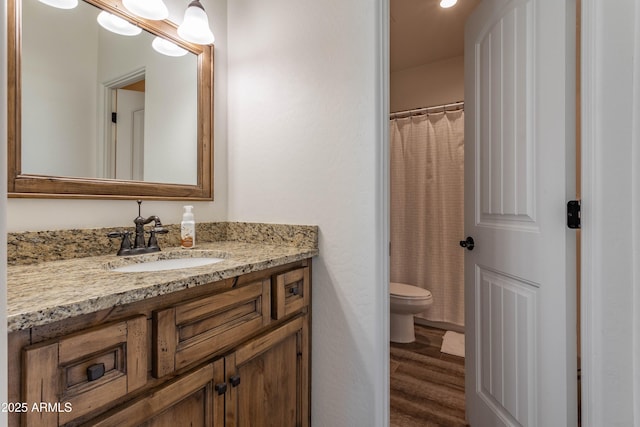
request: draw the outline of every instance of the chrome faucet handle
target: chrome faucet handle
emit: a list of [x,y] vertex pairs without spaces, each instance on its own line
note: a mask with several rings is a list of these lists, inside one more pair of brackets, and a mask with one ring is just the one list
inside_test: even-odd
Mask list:
[[129,231],[122,231],[120,232],[110,232],[106,235],[110,238],[117,238],[121,237],[122,239],[119,251],[116,254],[120,256],[122,255],[126,255],[130,253],[132,247],[130,237],[132,233]]

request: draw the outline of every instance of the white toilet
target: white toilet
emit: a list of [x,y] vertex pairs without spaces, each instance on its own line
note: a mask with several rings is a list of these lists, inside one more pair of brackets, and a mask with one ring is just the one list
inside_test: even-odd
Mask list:
[[390,282],[390,341],[398,343],[409,343],[415,341],[414,322],[414,315],[426,311],[432,302],[432,296],[430,291],[411,285],[400,283]]

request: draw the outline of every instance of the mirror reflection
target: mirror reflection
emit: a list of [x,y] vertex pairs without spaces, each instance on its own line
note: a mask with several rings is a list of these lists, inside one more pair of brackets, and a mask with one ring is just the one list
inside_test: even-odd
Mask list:
[[81,1],[76,8],[64,10],[51,7],[36,0],[24,0],[22,4],[22,39],[21,72],[22,85],[21,132],[21,166],[23,174],[112,179],[194,185],[198,182],[198,56],[181,49],[160,53],[151,45],[166,44],[165,49],[172,49],[172,45],[155,39],[154,35],[146,31],[130,36],[113,33],[97,23],[100,9]]

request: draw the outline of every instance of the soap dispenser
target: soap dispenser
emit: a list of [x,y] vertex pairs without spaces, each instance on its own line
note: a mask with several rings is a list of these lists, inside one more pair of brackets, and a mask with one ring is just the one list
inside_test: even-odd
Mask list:
[[181,246],[184,248],[191,248],[195,247],[195,233],[196,235],[194,215],[192,211],[193,206],[183,206],[184,210],[181,225]]

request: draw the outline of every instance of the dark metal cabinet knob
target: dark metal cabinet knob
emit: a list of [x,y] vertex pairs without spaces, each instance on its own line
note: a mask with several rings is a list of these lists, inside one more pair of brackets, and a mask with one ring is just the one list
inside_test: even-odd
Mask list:
[[240,383],[240,376],[236,375],[232,376],[229,379],[230,384],[234,387],[238,386]]
[[221,395],[225,393],[227,389],[227,384],[225,383],[219,383],[214,385],[214,388],[218,395]]
[[473,250],[475,246],[475,243],[473,238],[469,236],[464,240],[459,242],[460,246],[467,249],[468,250]]

